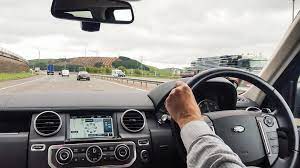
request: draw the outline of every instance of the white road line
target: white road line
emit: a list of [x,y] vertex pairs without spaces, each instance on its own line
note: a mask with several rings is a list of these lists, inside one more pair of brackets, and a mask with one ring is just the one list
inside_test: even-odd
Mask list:
[[33,82],[39,80],[44,79],[42,78],[46,78],[44,77],[36,79],[29,81],[28,81],[21,83],[9,86],[1,88],[0,87],[0,91],[14,87],[22,85]]
[[145,92],[147,92],[147,90],[145,90],[133,87],[122,84],[118,83],[105,80],[100,79],[98,79],[112,84],[119,85],[120,86],[129,88],[134,89]]

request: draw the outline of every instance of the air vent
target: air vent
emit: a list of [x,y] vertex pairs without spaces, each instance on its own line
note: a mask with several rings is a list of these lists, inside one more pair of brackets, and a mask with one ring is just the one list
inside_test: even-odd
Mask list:
[[55,112],[51,111],[45,111],[37,115],[34,121],[34,128],[37,133],[42,136],[51,136],[57,133],[60,129],[62,125],[62,121],[60,116]]
[[131,109],[124,112],[121,118],[121,123],[125,130],[129,131],[130,132],[138,132],[142,130],[144,128],[145,124],[145,118],[143,114],[139,111],[137,110]]

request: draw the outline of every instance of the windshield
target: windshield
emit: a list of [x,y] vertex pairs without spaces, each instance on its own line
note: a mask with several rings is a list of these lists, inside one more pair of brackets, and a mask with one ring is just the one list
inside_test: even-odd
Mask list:
[[[90,91],[94,92],[107,91],[116,92],[135,91],[148,91],[165,82],[191,76],[210,68],[221,67],[234,67],[258,74],[269,60],[292,21],[292,1],[276,0],[236,0],[218,1],[214,0],[180,1],[169,0],[159,1],[142,0],[130,2],[133,7],[135,18],[134,23],[126,25],[102,24],[99,32],[87,32],[80,30],[80,22],[56,19],[50,14],[51,0],[29,0],[25,1],[7,0],[1,0],[0,21],[0,94],[14,94],[22,92],[51,92],[60,91],[79,92]],[[82,79],[77,77],[78,72],[82,74],[91,74],[90,78]],[[68,78],[62,78],[61,72],[65,69],[70,71]],[[129,82],[132,78],[145,81],[152,81],[148,84],[141,82]],[[109,78],[119,78],[124,80],[110,80]],[[85,89],[77,89],[81,87]]]

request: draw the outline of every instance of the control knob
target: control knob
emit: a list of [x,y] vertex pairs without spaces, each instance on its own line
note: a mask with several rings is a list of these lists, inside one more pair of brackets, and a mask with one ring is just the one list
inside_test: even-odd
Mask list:
[[86,153],[86,157],[89,162],[94,163],[95,163],[101,160],[102,156],[102,150],[99,146],[95,145],[88,147]]
[[59,149],[56,154],[56,159],[58,163],[62,165],[67,164],[71,161],[73,157],[73,153],[71,149],[67,147],[63,147]]
[[124,161],[128,159],[130,155],[130,150],[128,146],[124,144],[122,144],[118,145],[115,149],[115,155],[116,159],[118,159],[120,161]]

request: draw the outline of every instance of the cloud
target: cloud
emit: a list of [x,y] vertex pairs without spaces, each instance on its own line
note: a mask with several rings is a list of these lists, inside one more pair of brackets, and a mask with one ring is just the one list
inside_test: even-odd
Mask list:
[[158,1],[144,0],[132,3],[135,13],[135,23],[128,25],[118,25],[102,24],[100,32],[90,33],[81,31],[79,22],[60,20],[52,17],[50,13],[51,0],[29,0],[25,1],[11,0],[2,0],[0,3],[1,8],[0,13],[0,45],[14,51],[28,59],[37,58],[37,50],[40,49],[42,58],[55,58],[79,56],[83,56],[86,50],[87,55],[94,55],[97,53],[103,56],[115,56],[122,55],[137,59],[143,58],[143,61],[160,67],[173,66],[182,66],[186,65],[194,59],[198,57],[204,57],[227,54],[256,53],[262,53],[265,57],[269,57],[284,34],[288,27],[291,21],[291,2],[279,0],[232,0],[224,1],[216,0],[178,1],[170,0]]

